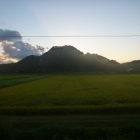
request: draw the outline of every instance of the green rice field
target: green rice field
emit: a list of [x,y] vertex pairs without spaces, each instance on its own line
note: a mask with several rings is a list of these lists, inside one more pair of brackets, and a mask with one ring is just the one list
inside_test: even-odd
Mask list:
[[41,79],[24,83],[17,85],[13,85],[9,87],[3,88],[0,89],[0,113],[9,114],[13,113],[18,114],[77,114],[82,114],[89,113],[87,114],[102,113],[139,113],[140,109],[140,75],[72,75],[63,76],[61,75],[57,76],[48,77]]
[[140,75],[56,75],[52,76],[48,75],[39,76],[23,77],[6,79],[0,80],[0,138],[4,140],[45,140],[43,139],[52,140],[121,140],[139,140],[140,136]]
[[42,75],[38,76],[40,75],[29,75],[31,76],[27,75],[21,75],[19,76],[4,76],[0,77],[0,88],[8,87],[11,86],[16,85],[27,82],[36,80],[41,79],[49,76]]

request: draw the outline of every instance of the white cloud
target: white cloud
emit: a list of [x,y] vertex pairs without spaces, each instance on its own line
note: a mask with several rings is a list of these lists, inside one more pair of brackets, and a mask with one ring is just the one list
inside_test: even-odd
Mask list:
[[28,43],[25,43],[21,41],[17,41],[13,43],[10,43],[6,41],[2,41],[4,42],[1,42],[1,45],[3,49],[2,56],[5,59],[1,59],[1,63],[3,60],[3,62],[7,62],[6,59],[8,60],[9,59],[13,59],[20,60],[30,55],[40,55],[44,53],[44,48],[38,45],[36,46],[34,46]]
[[42,47],[38,45],[37,46],[31,45],[33,44],[26,43],[22,41],[21,42],[22,37],[18,31],[8,30],[6,30],[0,29],[0,47],[2,47],[3,53],[2,51],[2,56],[0,56],[0,63],[9,63],[18,61],[30,55],[39,55],[43,54],[45,49]]

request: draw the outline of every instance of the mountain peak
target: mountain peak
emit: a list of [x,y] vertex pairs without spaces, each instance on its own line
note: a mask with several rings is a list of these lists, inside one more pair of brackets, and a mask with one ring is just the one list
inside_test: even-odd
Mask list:
[[66,45],[62,46],[54,46],[47,52],[42,55],[44,56],[48,54],[53,54],[64,53],[68,54],[67,53],[71,54],[70,53],[72,54],[75,53],[79,54],[83,54],[84,53],[80,51],[74,47],[70,45]]
[[78,50],[74,47],[70,45],[65,45],[63,46],[54,46],[48,51],[50,51],[54,50],[52,51],[57,50],[57,51],[60,50],[65,50],[69,51],[76,50],[80,52],[79,50]]

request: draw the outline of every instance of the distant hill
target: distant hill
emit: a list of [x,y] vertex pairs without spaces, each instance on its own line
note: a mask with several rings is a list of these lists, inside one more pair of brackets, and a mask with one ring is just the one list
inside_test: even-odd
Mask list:
[[66,46],[56,46],[52,47],[49,51],[40,56],[36,56],[32,55],[27,57],[16,63],[10,64],[1,64],[0,67],[0,72],[16,72],[20,73],[21,72],[25,73],[32,72],[57,72],[117,72],[124,71],[126,65],[129,67],[129,64],[122,64],[119,63],[114,60],[110,60],[100,55],[87,53],[88,54],[85,54],[74,47],[65,45]]
[[133,68],[135,72],[140,72],[140,60],[134,60],[134,61],[121,64],[123,65],[123,66],[126,70],[132,68]]

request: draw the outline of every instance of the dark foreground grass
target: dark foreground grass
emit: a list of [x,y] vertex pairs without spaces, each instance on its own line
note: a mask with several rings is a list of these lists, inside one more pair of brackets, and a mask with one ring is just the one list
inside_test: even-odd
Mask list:
[[48,106],[44,107],[36,106],[6,106],[0,107],[0,115],[19,115],[19,116],[23,115],[27,116],[26,115],[30,116],[31,115],[57,115],[55,116],[64,115],[81,115],[88,114],[92,115],[97,114],[103,115],[101,114],[140,114],[140,104],[126,104],[122,103],[124,104],[110,104],[94,106],[87,105],[71,106]]
[[0,116],[0,138],[3,140],[57,140],[139,140],[140,134],[140,116],[138,115],[132,115],[128,114],[130,115],[97,115],[91,116],[87,115],[65,116],[48,116],[50,117],[44,116],[19,116]]
[[48,77],[49,76],[44,75],[46,76],[42,75],[44,76],[20,76],[18,77],[17,75],[17,79],[15,75],[15,78],[7,79],[0,80],[0,88],[3,88],[11,86],[16,85],[23,83],[26,83],[27,82],[36,80]]

